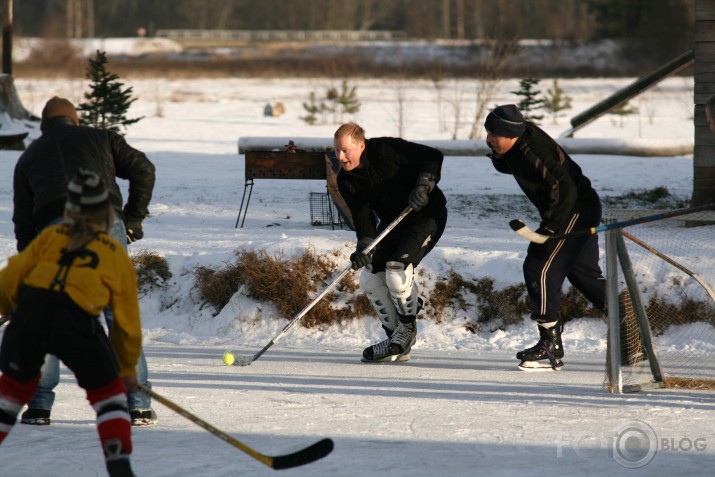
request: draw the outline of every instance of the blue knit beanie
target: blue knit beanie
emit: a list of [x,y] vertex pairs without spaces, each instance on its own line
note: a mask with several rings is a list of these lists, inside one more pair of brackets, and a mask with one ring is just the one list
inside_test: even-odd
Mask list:
[[519,137],[525,130],[525,121],[523,116],[516,105],[512,104],[498,106],[491,111],[486,118],[484,125],[485,129],[495,135],[510,138]]

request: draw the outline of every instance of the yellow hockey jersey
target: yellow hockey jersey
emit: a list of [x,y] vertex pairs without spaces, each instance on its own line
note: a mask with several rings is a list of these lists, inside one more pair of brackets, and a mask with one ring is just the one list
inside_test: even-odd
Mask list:
[[108,234],[100,233],[84,247],[74,252],[63,253],[69,242],[69,229],[67,225],[60,224],[46,228],[20,253],[9,258],[7,266],[0,271],[0,314],[11,314],[16,306],[21,285],[50,290],[66,294],[82,309],[91,315],[98,316],[106,305],[113,311],[114,317],[110,339],[119,364],[120,376],[130,376],[135,374],[135,368],[141,349],[141,328],[139,313],[136,271],[125,250]]

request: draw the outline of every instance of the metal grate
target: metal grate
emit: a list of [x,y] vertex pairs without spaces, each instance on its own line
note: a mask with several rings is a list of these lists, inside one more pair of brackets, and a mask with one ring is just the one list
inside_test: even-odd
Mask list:
[[330,225],[334,229],[337,225],[342,229],[344,224],[336,206],[330,197],[328,193],[310,192],[310,210],[311,224],[314,226]]

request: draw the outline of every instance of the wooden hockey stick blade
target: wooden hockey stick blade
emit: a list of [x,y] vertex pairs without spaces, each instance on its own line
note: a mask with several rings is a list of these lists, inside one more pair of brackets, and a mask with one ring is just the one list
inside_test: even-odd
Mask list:
[[263,464],[276,470],[286,469],[300,466],[311,463],[328,455],[334,449],[334,442],[329,438],[324,438],[309,446],[292,453],[274,456],[265,455],[259,452],[205,421],[179,405],[143,385],[139,385],[137,389],[141,392],[152,398],[228,443],[232,445]]
[[528,240],[535,243],[542,244],[546,242],[550,237],[545,235],[539,234],[534,231],[520,220],[516,219],[509,222],[510,227],[519,235]]

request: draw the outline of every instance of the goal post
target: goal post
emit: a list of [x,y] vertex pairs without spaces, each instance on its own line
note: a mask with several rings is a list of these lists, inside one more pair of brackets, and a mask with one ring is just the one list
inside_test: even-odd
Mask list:
[[[605,239],[605,247],[608,318],[607,385],[612,393],[631,392],[662,387],[685,387],[695,389],[715,389],[715,266],[715,211],[705,210],[670,218],[608,230]],[[634,210],[609,210],[603,215],[606,223],[620,222],[652,214],[652,211]]]

